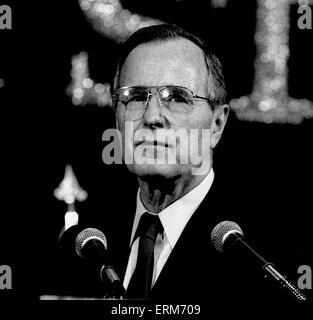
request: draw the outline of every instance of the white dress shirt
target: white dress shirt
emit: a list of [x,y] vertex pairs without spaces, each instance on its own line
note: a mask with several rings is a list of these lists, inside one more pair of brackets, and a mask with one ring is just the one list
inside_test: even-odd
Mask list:
[[[153,286],[173,249],[187,223],[206,195],[211,187],[214,177],[215,176],[212,167],[208,174],[201,182],[201,183],[188,193],[174,202],[159,213],[158,214],[164,229],[163,235],[159,234],[157,237],[154,250],[154,267],[152,281],[152,286]],[[149,212],[144,206],[140,198],[140,188],[137,194],[137,207],[132,230],[130,246],[132,244],[132,245],[124,280],[123,285],[126,290],[136,266],[139,242],[139,237],[132,243],[137,229],[141,215],[145,212],[153,213]]]

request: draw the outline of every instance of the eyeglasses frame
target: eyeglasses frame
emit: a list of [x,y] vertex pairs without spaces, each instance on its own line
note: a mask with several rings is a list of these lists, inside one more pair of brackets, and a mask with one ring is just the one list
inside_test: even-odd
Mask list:
[[[181,88],[186,90],[190,92],[192,97],[193,97],[193,100],[204,100],[208,102],[213,109],[216,105],[216,101],[212,100],[212,99],[200,96],[194,94],[193,91],[188,88],[183,86],[168,85],[166,86],[126,86],[117,88],[114,92],[113,97],[113,104],[115,111],[116,109],[115,105],[116,106],[118,102],[116,97],[119,90],[123,90],[133,88],[142,88],[147,90],[148,91],[148,95],[147,100],[145,104],[145,108],[146,108],[150,100],[150,99],[153,95],[157,95],[160,106],[162,106],[166,108],[163,104],[160,97],[160,91],[169,87]],[[152,93],[149,89],[153,89],[151,88],[155,89],[156,87],[157,91],[156,93]],[[128,105],[122,101],[119,102],[123,103],[126,107]]]

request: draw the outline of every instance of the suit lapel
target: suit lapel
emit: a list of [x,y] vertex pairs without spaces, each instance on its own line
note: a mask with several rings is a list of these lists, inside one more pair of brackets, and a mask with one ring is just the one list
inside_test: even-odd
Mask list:
[[[184,291],[187,290],[195,292],[197,289],[197,285],[198,281],[207,280],[211,277],[216,279],[216,273],[220,268],[219,264],[221,257],[212,246],[210,242],[210,234],[215,225],[223,219],[222,214],[218,208],[219,202],[216,196],[216,186],[213,182],[212,188],[188,222],[175,246],[162,270],[152,290],[152,297],[164,297],[164,293],[175,294],[179,297],[179,288],[184,285]],[[195,293],[195,297],[198,295]]]

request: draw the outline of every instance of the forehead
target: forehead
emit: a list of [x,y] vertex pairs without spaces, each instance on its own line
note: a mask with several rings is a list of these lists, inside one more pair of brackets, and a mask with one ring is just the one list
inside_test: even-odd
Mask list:
[[183,38],[173,39],[139,45],[132,50],[126,59],[121,70],[120,83],[121,86],[136,85],[179,85],[188,87],[193,90],[196,86],[203,85],[207,77],[207,70],[202,50],[191,41]]

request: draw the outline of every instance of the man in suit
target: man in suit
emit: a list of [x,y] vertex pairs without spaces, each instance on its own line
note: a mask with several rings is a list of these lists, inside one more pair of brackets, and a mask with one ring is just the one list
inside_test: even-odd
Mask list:
[[[146,299],[185,302],[213,301],[216,306],[226,302],[244,306],[249,300],[263,305],[272,299],[277,304],[283,296],[268,288],[268,284],[257,274],[257,270],[238,263],[234,257],[225,257],[217,252],[210,242],[210,234],[215,225],[224,220],[234,220],[240,223],[245,220],[246,226],[253,217],[249,209],[256,204],[254,196],[243,206],[227,192],[225,181],[215,181],[213,167],[213,150],[220,140],[228,117],[229,108],[226,102],[226,91],[220,62],[210,51],[202,40],[174,25],[159,25],[140,29],[129,38],[123,47],[113,85],[113,100],[118,127],[122,136],[123,158],[127,168],[138,179],[139,189],[131,189],[123,197],[123,210],[116,204],[119,233],[108,231],[111,235],[113,250],[120,255],[115,262],[124,278],[123,284],[129,299]],[[266,203],[255,208],[255,216],[261,215],[264,219],[257,224],[261,240],[263,230],[270,231],[265,214],[267,210]],[[276,229],[271,212],[272,229]],[[238,181],[232,185],[238,188]],[[276,222],[281,226],[281,218]],[[122,234],[126,240],[121,242]]]
[[[228,115],[228,106],[225,102],[226,95],[221,66],[217,58],[209,52],[204,42],[193,35],[174,25],[159,25],[141,29],[131,36],[124,46],[114,82],[114,107],[116,111],[117,125],[123,137],[124,160],[129,171],[137,176],[139,184],[136,203],[136,212],[132,225],[132,231],[130,239],[130,252],[124,279],[124,285],[129,298],[143,298],[164,297],[176,289],[186,298],[186,290],[190,296],[196,297],[192,284],[199,283],[194,272],[207,264],[194,266],[195,261],[192,256],[200,256],[208,254],[200,251],[204,245],[209,248],[208,235],[210,224],[204,224],[208,215],[202,209],[205,198],[210,197],[214,176],[212,164],[212,151],[221,138]],[[153,245],[153,253],[151,270],[146,272],[147,262],[139,263],[141,246],[146,246],[139,241],[143,237],[138,230],[143,216],[155,221]],[[145,288],[137,288],[139,282],[145,282]],[[178,288],[184,276],[184,288]],[[142,274],[148,272],[152,273],[143,278]],[[162,283],[167,283],[169,287],[162,287]],[[211,222],[216,222],[211,214]]]
[[[212,162],[212,153],[221,138],[228,116],[224,83],[220,64],[216,57],[210,53],[203,41],[174,25],[160,25],[141,29],[132,35],[124,45],[114,81],[113,94],[117,126],[122,135],[122,148],[125,165],[109,166],[111,178],[108,191],[101,190],[101,204],[90,211],[106,213],[97,215],[103,231],[107,238],[110,261],[123,281],[127,299],[147,299],[157,302],[188,304],[200,304],[202,309],[210,310],[234,306],[241,311],[252,304],[262,308],[272,301],[276,306],[289,300],[261,278],[261,272],[248,264],[244,257],[229,257],[217,252],[210,241],[210,233],[217,223],[226,220],[236,221],[257,243],[255,247],[276,263],[288,257],[285,264],[291,271],[308,260],[297,256],[301,249],[288,227],[303,223],[292,218],[289,223],[282,202],[270,202],[271,195],[275,198],[277,191],[274,178],[270,184],[264,170],[257,170],[243,183],[239,182],[240,172],[230,176],[228,171],[215,179]],[[59,274],[65,275],[59,281],[64,289],[62,294],[78,296],[104,296],[103,287],[99,282],[98,274],[93,277],[93,273],[74,253],[73,262],[61,265]],[[262,183],[266,183],[266,201],[260,197],[264,191]],[[60,260],[68,261],[67,252]],[[291,202],[284,202],[287,207],[291,208]],[[60,295],[60,284],[55,292]]]

